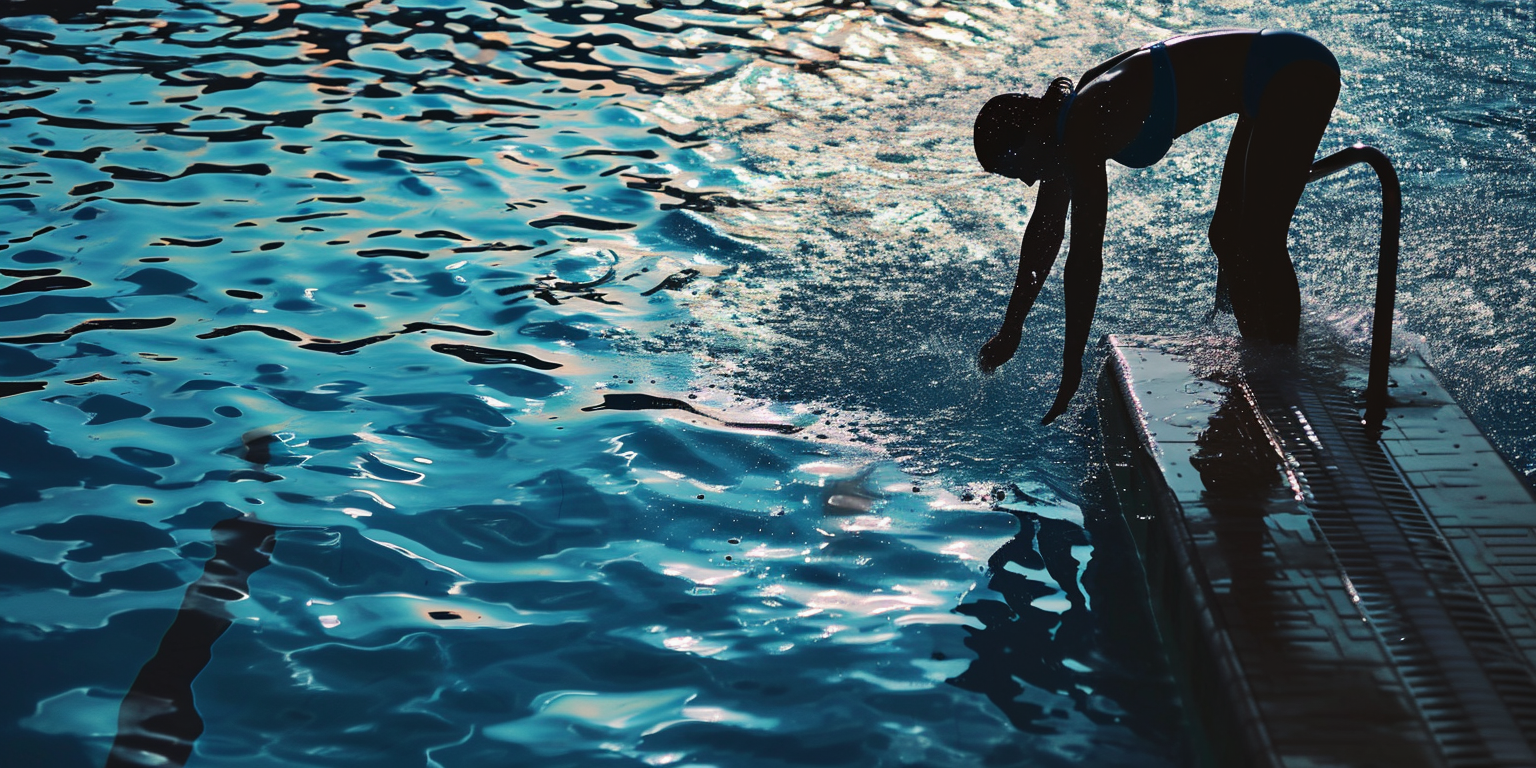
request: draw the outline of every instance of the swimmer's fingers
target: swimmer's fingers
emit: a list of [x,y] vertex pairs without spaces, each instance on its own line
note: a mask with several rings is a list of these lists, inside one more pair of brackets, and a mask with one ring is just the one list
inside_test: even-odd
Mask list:
[[1058,393],[1055,403],[1041,421],[1041,425],[1049,425],[1058,417],[1066,412],[1069,406],[1071,399],[1077,388],[1075,384],[1069,385],[1064,382]]
[[987,342],[979,352],[977,363],[981,371],[985,373],[991,373],[1012,358],[1016,351],[1019,342],[1019,338],[1000,333]]
[[1067,411],[1071,401],[1077,390],[1081,376],[1081,366],[1077,365],[1064,370],[1062,380],[1054,403],[1041,422],[1042,425],[1048,425]]

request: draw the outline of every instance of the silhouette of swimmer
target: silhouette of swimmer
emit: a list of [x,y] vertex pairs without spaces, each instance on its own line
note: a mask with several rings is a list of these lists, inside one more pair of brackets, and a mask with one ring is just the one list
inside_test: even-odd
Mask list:
[[1040,97],[1011,93],[994,96],[976,116],[974,150],[984,170],[1041,186],[1023,238],[1017,278],[1001,328],[979,353],[978,366],[988,373],[1009,360],[1016,351],[1026,317],[1059,252],[1070,203],[1073,236],[1065,270],[1066,335],[1062,379],[1055,402],[1041,423],[1049,423],[1065,411],[1082,375],[1082,360],[1100,287],[1107,204],[1106,162],[1111,159],[1130,167],[1150,167],[1162,158],[1176,136],[1233,113],[1239,115],[1227,153],[1208,240],[1218,259],[1217,308],[1230,309],[1244,338],[1294,346],[1300,323],[1300,293],[1286,243],[1289,227],[1340,89],[1339,66],[1326,47],[1306,35],[1282,30],[1218,30],[1176,37],[1116,56],[1085,73],[1075,87],[1066,77],[1053,80]]

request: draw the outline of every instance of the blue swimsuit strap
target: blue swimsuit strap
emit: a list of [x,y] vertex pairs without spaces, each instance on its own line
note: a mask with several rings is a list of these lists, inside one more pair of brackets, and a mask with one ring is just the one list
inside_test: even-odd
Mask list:
[[1128,167],[1139,168],[1151,166],[1160,160],[1171,146],[1175,137],[1178,111],[1176,81],[1171,61],[1164,42],[1153,43],[1146,50],[1150,53],[1153,66],[1153,89],[1150,109],[1140,131],[1133,140],[1113,156],[1114,160]]
[[1058,113],[1056,124],[1056,138],[1058,143],[1062,142],[1064,138],[1064,131],[1069,109],[1077,94],[1075,87],[1068,94]]
[[[1118,162],[1129,167],[1141,168],[1155,164],[1166,154],[1176,134],[1177,106],[1177,86],[1170,58],[1164,42],[1157,42],[1145,48],[1151,55],[1153,67],[1153,90],[1151,107],[1137,136],[1112,158]],[[1056,136],[1059,143],[1064,139],[1066,119],[1077,94],[1075,89],[1067,97],[1058,113],[1056,124]]]

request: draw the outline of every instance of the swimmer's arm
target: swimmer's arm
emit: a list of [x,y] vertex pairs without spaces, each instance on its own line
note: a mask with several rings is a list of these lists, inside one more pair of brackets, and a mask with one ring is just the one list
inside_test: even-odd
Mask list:
[[1073,192],[1072,215],[1073,236],[1064,273],[1066,321],[1062,376],[1056,400],[1042,422],[1046,425],[1065,412],[1078,387],[1082,374],[1082,356],[1086,348],[1101,282],[1103,261],[1102,247],[1107,211],[1107,183],[1103,160],[1068,169]]
[[1042,182],[1031,217],[1022,240],[1017,276],[1001,328],[983,347],[978,357],[978,365],[983,372],[991,372],[1009,360],[1015,352],[1021,337],[1022,327],[1058,255],[1063,238],[1071,188],[1063,177]]

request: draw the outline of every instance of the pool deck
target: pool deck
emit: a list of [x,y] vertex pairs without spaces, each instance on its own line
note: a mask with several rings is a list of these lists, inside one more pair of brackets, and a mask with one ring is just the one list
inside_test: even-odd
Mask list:
[[1209,764],[1223,766],[1536,766],[1536,497],[1443,388],[1423,359],[1411,354],[1392,367],[1391,406],[1379,440],[1360,423],[1364,369],[1341,354],[1319,363],[1313,355],[1258,351],[1219,339],[1109,336],[1099,395],[1105,457],[1118,501],[1138,546],[1159,626],[1191,703]]

